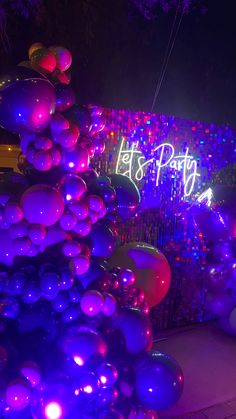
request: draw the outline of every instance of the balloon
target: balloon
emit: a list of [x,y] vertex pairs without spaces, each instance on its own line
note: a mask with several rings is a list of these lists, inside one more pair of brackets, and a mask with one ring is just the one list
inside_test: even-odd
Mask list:
[[206,303],[206,305],[207,309],[214,313],[215,315],[220,316],[227,316],[231,311],[234,306],[235,303],[233,298],[229,291],[220,290],[218,291],[212,292],[207,294]]
[[19,81],[12,84],[3,90],[1,92],[0,115],[0,125],[4,128],[15,133],[30,132],[40,132],[44,130],[48,124],[55,109],[55,102],[56,100],[54,88],[49,81],[41,79],[29,79],[27,80]]
[[69,110],[65,112],[65,116],[69,118],[70,120],[76,124],[78,124],[80,131],[81,135],[87,135],[89,132],[91,128],[92,120],[90,112],[86,107],[81,107],[81,108],[76,105],[73,105]]
[[74,257],[81,253],[81,246],[78,242],[70,240],[69,240],[65,242],[63,246],[63,252],[65,256],[70,257]]
[[36,42],[38,43],[33,43],[30,47],[28,51],[28,54],[30,60],[32,54],[39,49],[43,48],[44,47],[42,43]]
[[68,308],[70,303],[70,301],[68,296],[66,293],[60,292],[52,301],[52,306],[56,312],[61,312]]
[[32,304],[39,300],[39,299],[41,296],[41,291],[37,285],[34,281],[28,281],[24,286],[22,292],[22,301],[27,304]]
[[92,245],[92,254],[93,256],[104,257],[110,257],[112,254],[114,250],[116,243],[116,239],[111,230],[107,227],[99,223],[98,223],[93,226],[93,227],[88,237],[89,241],[91,241]]
[[28,235],[29,229],[29,223],[24,219],[19,222],[15,224],[12,224],[9,228],[9,233],[11,238],[23,237]]
[[72,259],[71,264],[73,268],[75,271],[76,275],[81,275],[87,272],[89,268],[90,264],[90,262],[88,258],[86,256],[82,255],[78,255]]
[[62,215],[60,219],[60,224],[63,230],[64,229],[66,231],[72,230],[74,228],[77,223],[77,218],[75,215],[75,214],[68,210],[66,210]]
[[55,135],[63,131],[64,130],[69,129],[70,125],[69,121],[64,116],[59,113],[55,113],[52,117],[50,122],[50,126],[52,133],[53,137],[53,139]]
[[[82,178],[76,175],[71,174],[67,174],[62,177],[59,183],[58,188],[64,197],[67,202],[71,201],[72,200],[80,200],[81,196],[87,191],[87,187],[86,184]],[[73,202],[70,208],[77,216],[76,211],[74,212],[72,208],[73,208]]]
[[71,54],[69,50],[65,48],[60,46],[55,46],[57,47],[50,47],[49,50],[52,51],[56,58],[56,65],[59,70],[64,72],[64,71],[68,70],[72,63],[72,58]]
[[166,354],[155,351],[151,351],[142,358],[137,364],[135,370],[135,389],[137,396],[142,404],[149,409],[160,410],[164,410],[176,403],[182,394],[183,386],[183,374],[180,367],[174,359]]
[[8,223],[9,221],[9,224],[13,224],[17,223],[21,221],[23,217],[23,212],[19,204],[15,202],[8,201],[5,207],[5,216]]
[[6,389],[6,402],[9,407],[14,410],[21,410],[23,409],[29,404],[30,400],[30,389],[28,385],[22,380],[18,379],[20,380],[16,380],[9,383]]
[[62,112],[63,111],[71,107],[75,102],[75,95],[71,87],[64,84],[58,84],[56,87],[56,111]]
[[138,310],[133,308],[124,309],[115,314],[113,322],[114,327],[121,331],[125,339],[126,348],[129,353],[136,354],[148,348],[152,341],[152,330],[150,321],[148,317]]
[[119,278],[123,285],[124,286],[130,286],[134,284],[135,280],[135,276],[133,272],[129,269],[122,269],[119,274]]
[[48,185],[44,184],[39,184],[29,187],[23,194],[21,198],[21,206],[22,206],[25,218],[31,223],[42,224],[46,226],[50,226],[56,223],[60,218],[64,210],[64,201],[62,196],[60,192],[54,188]]
[[[35,168],[36,169],[40,171],[47,171],[51,169],[53,164],[52,156],[50,152],[51,151],[46,151],[42,150],[33,154],[32,161],[29,160],[31,159],[27,159],[32,163]],[[27,152],[26,157],[28,158],[28,154]]]
[[138,189],[134,182],[128,177],[124,175],[120,174],[113,174],[109,177],[111,177],[111,184],[114,188],[116,192],[117,206],[119,215],[123,220],[127,220],[135,214],[138,208],[140,201],[140,194]]
[[105,363],[103,363],[99,365],[96,371],[98,375],[100,381],[102,385],[109,385],[113,384],[117,381],[118,377],[118,372],[116,368],[113,364]]
[[225,333],[236,336],[236,311],[235,306],[232,311],[226,316],[222,317],[219,318],[219,324]]
[[80,366],[83,366],[91,357],[98,356],[103,358],[106,354],[107,350],[107,346],[101,335],[89,328],[80,329],[75,335],[67,335],[62,341],[62,348],[67,355],[74,360],[75,363]]
[[67,171],[72,173],[83,172],[88,170],[89,160],[89,158],[87,150],[78,145],[73,149],[64,149],[62,152],[62,163],[64,167]]
[[[86,204],[81,202],[77,202],[73,201],[71,203],[69,199],[69,206],[68,206],[70,210],[71,211],[75,214],[78,219],[79,220],[83,220],[88,217],[88,208]],[[70,196],[66,197],[69,198],[69,197]],[[70,193],[69,195],[71,195]]]
[[80,303],[81,308],[84,314],[88,316],[95,316],[101,312],[103,306],[104,300],[104,299],[101,293],[95,290],[90,290],[86,292],[85,292],[81,298]]
[[216,211],[211,208],[201,207],[203,206],[197,207],[193,206],[190,211],[193,215],[194,220],[197,225],[200,232],[204,235],[206,239],[211,241],[215,241],[220,239],[227,240],[228,236],[228,231],[222,218],[220,214]]
[[88,205],[89,209],[97,212],[101,211],[103,209],[104,205],[102,198],[96,195],[89,195],[86,200],[86,202]]
[[118,266],[126,269],[127,268],[132,270],[136,278],[135,285],[143,289],[146,301],[150,307],[154,306],[160,302],[165,296],[169,290],[171,279],[171,271],[167,260],[161,252],[153,246],[146,243],[133,242],[125,245],[117,249],[109,261],[109,265],[112,267]]
[[29,237],[32,243],[37,245],[42,243],[44,240],[46,236],[47,232],[44,226],[39,224],[31,224],[29,228]]
[[114,314],[116,310],[116,305],[117,305],[115,297],[111,294],[107,293],[104,293],[104,303],[102,307],[102,311],[105,316],[110,316]]
[[41,379],[41,375],[39,366],[33,361],[26,361],[21,365],[20,369],[21,373],[30,383],[32,387],[34,387],[38,385]]
[[52,140],[49,138],[45,136],[37,136],[34,142],[34,145],[35,149],[40,150],[47,151],[51,149],[53,145]]
[[31,241],[26,237],[21,237],[14,239],[12,245],[14,252],[17,255],[22,255],[20,256],[26,255],[29,250],[31,246]]
[[42,292],[42,296],[46,299],[48,300],[52,300],[58,295],[59,291],[59,287],[60,281],[59,277],[56,273],[50,272],[46,272],[41,276],[40,283],[40,287]]
[[56,59],[53,53],[49,50],[45,48],[38,48],[31,52],[30,59],[33,66],[39,67],[44,70],[50,73],[52,73],[55,69],[57,64]]

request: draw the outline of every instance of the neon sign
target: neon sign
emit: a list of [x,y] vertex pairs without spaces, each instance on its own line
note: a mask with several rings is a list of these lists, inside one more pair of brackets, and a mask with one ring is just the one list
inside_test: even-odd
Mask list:
[[155,184],[158,187],[163,170],[168,168],[173,170],[176,172],[182,172],[182,179],[184,187],[184,196],[187,197],[192,194],[197,179],[200,175],[197,171],[197,162],[192,155],[189,154],[189,148],[187,147],[184,154],[178,155],[175,154],[175,150],[173,145],[169,143],[163,143],[154,148],[151,152],[152,157],[147,160],[140,150],[138,150],[138,141],[131,144],[131,148],[127,148],[125,138],[123,138],[121,144],[116,165],[116,173],[120,173],[126,175],[132,179],[140,182],[145,176],[147,172],[147,169],[150,164],[154,165],[156,171]]

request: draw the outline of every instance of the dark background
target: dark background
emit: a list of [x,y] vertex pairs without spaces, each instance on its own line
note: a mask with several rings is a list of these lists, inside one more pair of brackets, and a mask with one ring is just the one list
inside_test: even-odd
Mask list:
[[[159,9],[154,19],[148,20],[125,0],[44,0],[42,6],[27,18],[16,14],[12,9],[8,11],[6,31],[10,46],[1,47],[1,72],[6,72],[9,67],[27,58],[27,50],[32,43],[38,41],[43,42],[47,46],[54,44],[60,44],[69,48],[73,55],[73,85],[80,103],[94,102],[109,107],[137,110],[150,111],[156,85],[174,17],[174,10],[166,13]],[[204,0],[207,11],[203,13],[203,9],[199,7],[184,15],[155,108],[155,112],[221,124],[228,124],[236,129],[236,26],[235,21],[236,9],[235,0]]]

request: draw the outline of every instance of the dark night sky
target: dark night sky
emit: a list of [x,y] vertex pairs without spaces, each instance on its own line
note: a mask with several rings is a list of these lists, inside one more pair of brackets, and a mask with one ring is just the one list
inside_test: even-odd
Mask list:
[[[44,1],[45,9],[40,18],[40,23],[35,24],[35,19],[31,18],[27,21],[22,18],[10,16],[8,23],[8,31],[11,47],[7,54],[1,52],[2,68],[27,58],[27,50],[32,42],[42,41],[46,44],[61,44],[71,49],[73,56],[73,83],[79,102],[94,102],[113,107],[150,111],[156,83],[159,74],[173,19],[173,13],[166,14],[161,11],[155,20],[147,21],[137,12],[128,10],[127,0],[96,0],[94,9],[89,12],[81,8],[83,2],[74,0],[66,1],[62,0],[61,5],[55,12],[54,5],[56,1]],[[155,108],[155,112],[170,114],[191,119],[197,119],[222,124],[226,123],[236,128],[236,48],[235,1],[203,0],[208,10],[206,14],[196,11],[184,16],[175,45]]]

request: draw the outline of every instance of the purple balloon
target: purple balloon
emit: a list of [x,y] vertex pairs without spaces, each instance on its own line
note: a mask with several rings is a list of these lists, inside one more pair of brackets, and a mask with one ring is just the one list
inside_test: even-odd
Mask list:
[[126,347],[128,352],[132,354],[136,354],[147,349],[152,341],[152,331],[150,319],[144,314],[137,309],[129,308],[130,309],[125,309],[115,314],[113,322],[114,327],[122,332],[125,339]]
[[55,103],[56,99],[55,90],[52,84],[48,80],[38,79],[30,79],[16,82],[8,86],[3,90],[1,91],[0,114],[0,125],[4,128],[15,133],[32,132],[40,132],[44,130],[49,123],[51,117],[55,110]]
[[25,218],[31,223],[42,224],[46,226],[50,226],[56,223],[60,218],[64,210],[64,200],[60,192],[54,188],[48,185],[44,184],[38,184],[31,187],[25,191],[21,198],[21,203],[23,210]]
[[222,290],[221,290],[213,292],[209,292],[207,295],[206,303],[206,307],[217,316],[226,316],[230,313],[233,308],[235,303],[233,298],[229,291]]
[[78,145],[72,149],[67,149],[63,150],[62,155],[62,163],[65,169],[69,172],[74,173],[78,173],[83,172],[88,170],[89,162],[89,157],[87,149],[83,148]]

